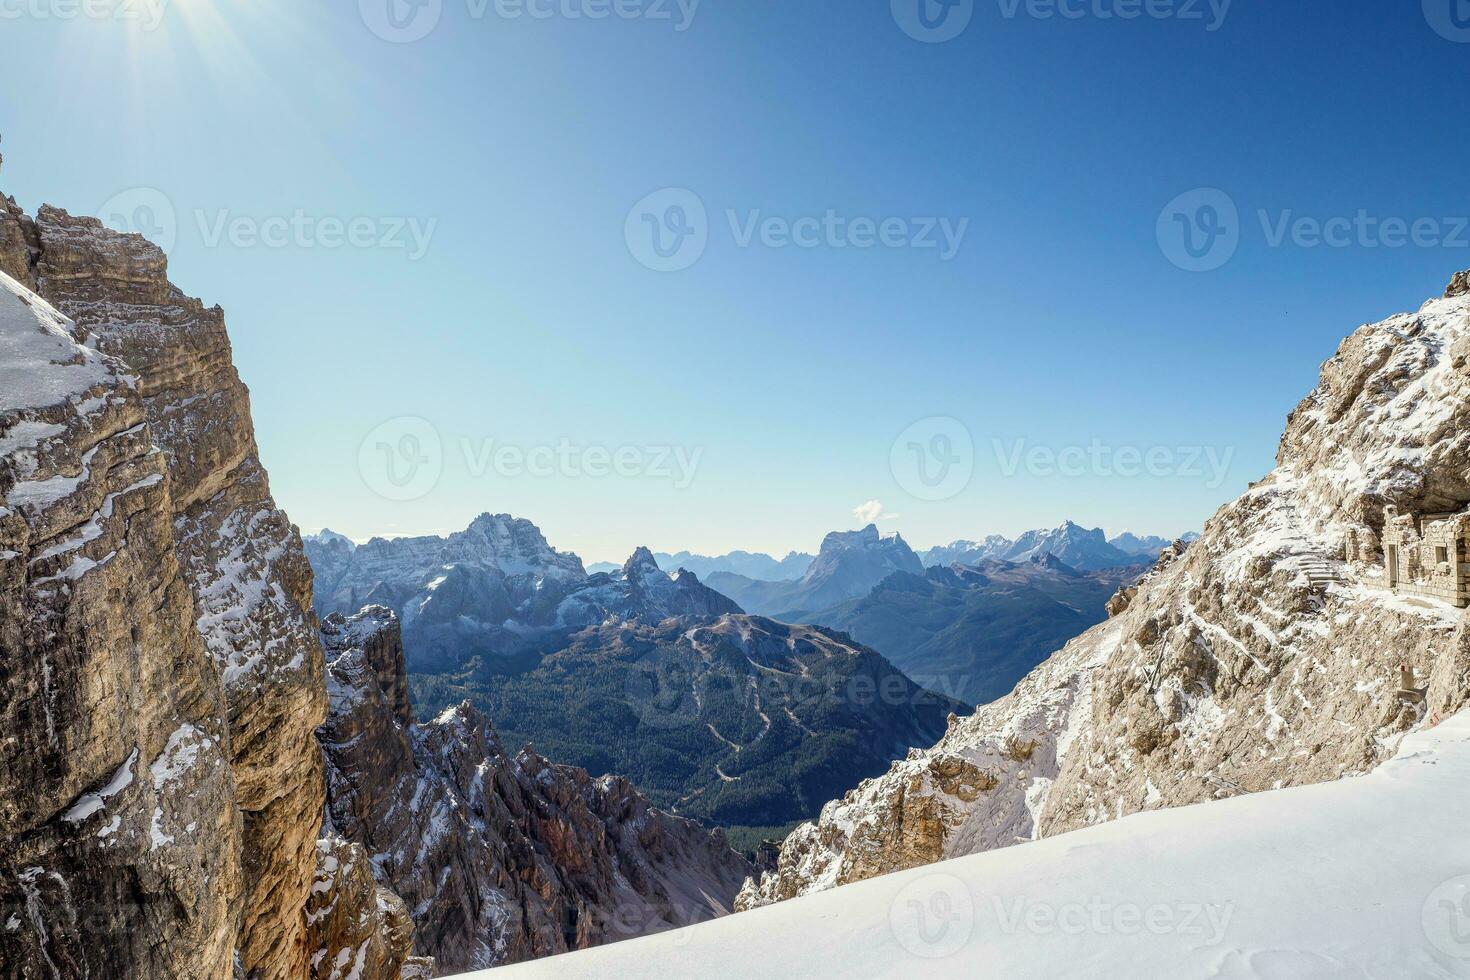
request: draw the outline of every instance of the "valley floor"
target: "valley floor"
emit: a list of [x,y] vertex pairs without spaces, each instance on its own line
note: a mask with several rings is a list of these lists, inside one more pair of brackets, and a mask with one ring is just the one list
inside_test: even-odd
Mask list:
[[1395,758],[1366,776],[1170,810],[1148,812],[1049,839],[893,874],[673,932],[497,970],[495,980],[590,977],[997,977],[1470,978],[1470,710],[1404,739]]

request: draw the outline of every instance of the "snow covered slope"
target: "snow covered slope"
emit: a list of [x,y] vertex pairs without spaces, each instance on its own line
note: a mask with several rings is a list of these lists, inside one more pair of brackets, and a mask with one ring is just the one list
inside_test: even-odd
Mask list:
[[1405,738],[1394,758],[1367,776],[1133,816],[1036,842],[873,879],[677,931],[497,971],[494,980],[591,977],[1071,977],[1470,977],[1470,711]]

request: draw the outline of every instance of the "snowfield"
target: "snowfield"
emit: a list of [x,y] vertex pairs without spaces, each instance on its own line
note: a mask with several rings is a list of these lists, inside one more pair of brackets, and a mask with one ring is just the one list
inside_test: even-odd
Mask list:
[[1470,710],[1431,729],[1407,735],[1393,759],[1363,777],[1136,815],[1063,835],[864,881],[664,934],[467,976],[473,980],[541,978],[953,977],[1470,978]]

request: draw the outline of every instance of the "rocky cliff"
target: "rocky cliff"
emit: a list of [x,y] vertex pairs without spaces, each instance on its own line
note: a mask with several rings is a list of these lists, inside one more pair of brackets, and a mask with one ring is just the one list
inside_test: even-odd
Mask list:
[[[155,449],[137,377],[116,359],[79,345],[65,316],[7,274],[0,273],[0,721],[0,821],[0,972],[19,977],[132,976],[228,977],[235,954],[236,895],[242,887],[241,834],[230,756],[231,746],[216,669],[194,624],[194,602],[175,550],[172,486],[165,457]],[[26,271],[11,252],[5,267]]]
[[407,902],[421,949],[433,954],[442,970],[496,966],[660,931],[725,914],[751,867],[728,848],[722,834],[651,808],[627,781],[612,776],[593,780],[582,770],[549,763],[529,749],[510,755],[485,720],[467,703],[417,725],[409,705],[399,620],[387,607],[369,607],[350,619],[333,614],[321,626],[328,660],[329,716],[320,733],[328,760],[330,821],[335,831],[359,845],[382,880]]
[[[1398,596],[1385,586],[1381,543],[1385,505],[1416,515],[1459,510],[1470,504],[1470,295],[1453,285],[1445,298],[1354,332],[1322,369],[1319,385],[1290,416],[1274,472],[1218,512],[1189,550],[1169,549],[1153,572],[1112,604],[1113,618],[1071,642],[1001,699],[958,721],[933,749],[916,753],[824,809],[819,821],[799,828],[783,845],[779,870],[746,887],[738,904],[747,908],[906,867],[1047,836],[1134,813],[1365,773],[1390,756],[1406,731],[1449,715],[1470,697],[1470,651],[1462,610],[1442,601]],[[1417,679],[1402,676],[1397,666],[1407,661]]]
[[[272,501],[254,443],[247,392],[234,370],[221,312],[187,297],[170,284],[162,251],[139,237],[115,234],[94,221],[44,206],[33,221],[0,196],[0,268],[5,271],[6,341],[0,349],[0,480],[6,664],[27,664],[8,680],[0,710],[14,720],[3,769],[28,790],[4,795],[25,818],[4,842],[6,927],[0,934],[23,975],[226,976],[297,978],[310,975],[312,950],[333,940],[312,927],[306,905],[327,856],[318,850],[325,776],[314,730],[326,714],[321,651],[310,603],[311,576],[296,531]],[[400,930],[383,941],[394,948],[378,976],[394,976],[408,949]]]

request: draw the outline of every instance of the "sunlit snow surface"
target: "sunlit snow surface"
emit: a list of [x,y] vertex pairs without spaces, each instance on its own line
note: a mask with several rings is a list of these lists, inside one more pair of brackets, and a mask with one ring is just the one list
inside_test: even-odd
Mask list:
[[1436,728],[1406,737],[1396,757],[1367,776],[1137,815],[1077,832],[857,883],[670,933],[478,974],[475,980],[531,978],[966,977],[1373,978],[1470,977],[1470,712],[1463,712]]

